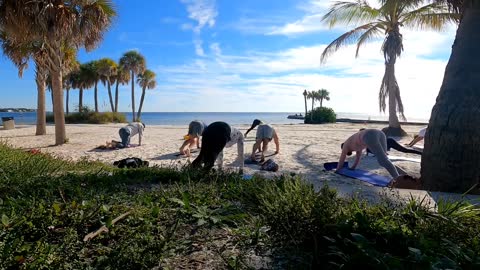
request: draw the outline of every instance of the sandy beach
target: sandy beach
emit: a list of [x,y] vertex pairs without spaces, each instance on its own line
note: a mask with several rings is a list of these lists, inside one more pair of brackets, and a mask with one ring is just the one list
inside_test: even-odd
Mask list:
[[[110,164],[117,160],[129,157],[138,157],[149,161],[151,165],[170,166],[182,166],[188,164],[188,158],[176,156],[178,149],[182,143],[182,138],[187,132],[187,126],[147,126],[145,132],[142,146],[116,150],[95,150],[94,148],[111,140],[119,140],[118,130],[124,124],[88,125],[67,125],[68,143],[61,146],[52,146],[54,139],[54,126],[47,126],[47,136],[34,136],[35,126],[19,126],[14,130],[0,130],[0,140],[21,149],[39,148],[43,152],[49,153],[64,159],[77,160],[83,158],[91,160],[96,160]],[[319,187],[325,184],[338,188],[342,191],[370,189],[370,184],[333,173],[323,171],[323,162],[338,161],[340,153],[340,144],[347,138],[361,128],[381,128],[385,125],[369,124],[335,123],[337,124],[311,125],[300,124],[286,125],[273,125],[279,135],[280,141],[280,154],[272,157],[280,166],[280,170],[274,174],[293,173],[302,175],[310,182]],[[389,176],[388,172],[378,164],[375,157],[363,155],[362,160],[358,168],[367,170],[385,176]],[[413,176],[419,176],[420,170],[420,163],[404,161],[395,161],[394,164],[400,167]],[[234,146],[223,151],[225,155],[224,164],[225,168],[234,168],[232,164],[237,154],[237,148]],[[258,165],[245,165],[245,174],[261,174],[271,176],[275,173],[260,171]],[[401,139],[400,143],[407,143],[420,127],[406,125],[402,127],[412,136]],[[245,154],[246,158],[251,152],[255,133],[253,131],[245,142]],[[391,150],[390,155],[419,158],[419,155],[406,154]],[[243,132],[247,130],[247,125],[234,126]],[[272,142],[267,155],[274,153],[275,147]],[[131,142],[138,145],[138,137],[133,137]],[[194,153],[192,159],[196,157],[198,153]]]

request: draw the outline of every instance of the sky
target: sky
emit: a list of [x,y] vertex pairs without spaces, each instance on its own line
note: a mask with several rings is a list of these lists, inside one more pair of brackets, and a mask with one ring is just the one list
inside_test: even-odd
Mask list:
[[[152,90],[148,90],[144,107],[146,112],[304,112],[303,90],[317,90],[323,88],[329,90],[331,100],[323,104],[339,112],[346,112],[379,115],[378,94],[384,71],[384,61],[380,49],[383,40],[376,40],[361,48],[359,57],[355,59],[355,49],[353,45],[341,49],[321,65],[319,58],[324,48],[337,37],[353,27],[349,26],[330,28],[320,20],[333,2],[326,0],[244,0],[240,1],[220,0],[146,0],[142,1],[116,0],[115,4],[118,16],[98,47],[91,52],[79,51],[78,58],[82,62],[108,57],[116,61],[127,51],[136,50],[146,57],[148,68],[156,73],[158,86]],[[404,51],[396,66],[396,74],[407,117],[428,119],[442,82],[445,67],[451,52],[456,26],[452,25],[442,32],[417,31],[409,29],[401,29],[404,39]],[[0,59],[0,107],[36,107],[36,88],[32,63],[20,80],[15,66],[3,55]],[[120,87],[120,111],[131,111],[130,85]],[[107,92],[105,86],[99,86],[99,102],[101,110],[109,111]],[[78,91],[72,90],[70,97],[70,108],[78,106]],[[85,91],[84,103],[93,107],[93,91]],[[141,88],[136,84],[136,108],[140,99]],[[47,98],[47,110],[51,110],[51,102]]]

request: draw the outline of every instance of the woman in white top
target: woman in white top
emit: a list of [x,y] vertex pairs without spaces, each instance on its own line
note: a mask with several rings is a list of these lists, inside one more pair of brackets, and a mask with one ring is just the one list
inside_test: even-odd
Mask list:
[[210,170],[214,165],[215,161],[218,159],[218,164],[221,169],[223,165],[223,150],[225,147],[229,148],[236,144],[237,144],[237,152],[238,154],[236,162],[240,168],[240,172],[243,172],[244,164],[243,155],[244,157],[244,136],[240,131],[223,122],[214,122],[205,129],[202,136],[202,147],[198,156],[192,163],[192,167],[199,167],[203,166],[206,170]]

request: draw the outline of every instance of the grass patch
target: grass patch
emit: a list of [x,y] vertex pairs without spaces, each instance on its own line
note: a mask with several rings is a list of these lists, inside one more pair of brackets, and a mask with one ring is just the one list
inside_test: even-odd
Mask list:
[[[133,170],[118,169],[99,163],[62,161],[43,154],[35,155],[0,145],[0,269],[176,269],[180,268],[221,269],[271,268],[290,269],[358,269],[360,265],[370,269],[477,269],[480,265],[480,215],[477,208],[466,203],[441,203],[435,214],[421,203],[413,201],[402,205],[387,201],[373,206],[357,200],[339,198],[335,191],[326,187],[318,191],[298,178],[287,176],[269,180],[258,177],[248,181],[233,173],[218,172],[205,175],[195,171],[153,167]],[[109,230],[84,243],[84,237],[104,226]],[[113,225],[113,220],[126,213],[125,217]]]

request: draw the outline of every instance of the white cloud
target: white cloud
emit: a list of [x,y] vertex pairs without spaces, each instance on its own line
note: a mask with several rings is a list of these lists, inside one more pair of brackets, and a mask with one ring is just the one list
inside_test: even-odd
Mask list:
[[271,31],[266,34],[270,35],[287,35],[287,36],[291,35],[308,33],[321,31],[329,29],[321,20],[323,14],[314,14],[312,15],[307,15],[303,18],[292,23],[288,23],[285,25],[280,27],[276,27]]
[[[355,59],[355,46],[348,46],[331,56],[326,64],[321,66],[319,62],[320,54],[326,45],[301,46],[273,52],[252,51],[238,55],[226,54],[221,51],[219,43],[210,44],[211,57],[206,57],[188,64],[177,66],[161,66],[157,68],[160,85],[154,101],[156,107],[168,111],[283,111],[300,112],[304,110],[302,93],[304,89],[312,89],[327,88],[331,94],[331,100],[326,104],[339,112],[353,112],[379,115],[377,98],[381,80],[384,73],[384,60],[380,51],[381,41],[369,44],[361,49],[359,58]],[[424,32],[404,32],[405,52],[397,62],[396,73],[405,107],[407,118],[427,118],[440,88],[446,63],[455,32],[453,28],[446,33]],[[174,93],[182,93],[180,100],[188,100],[188,108],[176,108]]]
[[197,26],[193,26],[189,24],[184,24],[181,26],[182,30],[187,30],[192,29],[194,33],[194,39],[195,51],[198,56],[204,57],[205,55],[202,45],[203,42],[200,37],[202,29],[206,27],[213,27],[215,24],[215,20],[218,14],[216,6],[215,0],[180,0],[186,7],[189,14],[188,17],[193,20],[197,22]]

